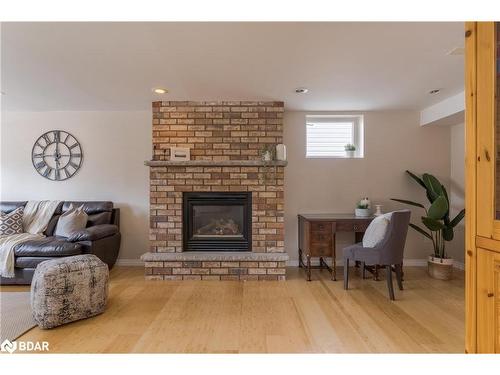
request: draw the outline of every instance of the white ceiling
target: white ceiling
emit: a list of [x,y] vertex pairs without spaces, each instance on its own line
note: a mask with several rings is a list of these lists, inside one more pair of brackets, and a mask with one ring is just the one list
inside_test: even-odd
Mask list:
[[[36,111],[57,110],[149,110],[153,100],[284,100],[287,110],[370,110],[421,109],[463,90],[463,56],[447,55],[448,51],[463,44],[463,23],[442,23],[3,23],[1,33],[1,62],[2,104],[4,110]],[[152,87],[167,87],[171,92],[166,95],[152,94]],[[294,89],[300,86],[309,88],[309,94],[295,94]],[[435,88],[441,89],[441,94],[430,96],[428,91]]]

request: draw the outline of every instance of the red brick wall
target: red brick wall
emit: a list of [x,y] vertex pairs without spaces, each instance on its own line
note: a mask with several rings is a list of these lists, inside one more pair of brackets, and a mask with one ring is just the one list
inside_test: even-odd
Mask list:
[[214,166],[207,167],[191,166],[163,166],[150,168],[150,243],[152,252],[182,252],[182,193],[189,191],[235,191],[252,192],[252,251],[257,252],[284,252],[284,167],[254,167],[238,166],[224,167],[215,165],[217,160],[259,160],[261,147],[265,144],[275,144],[282,143],[283,124],[283,102],[236,102],[153,102],[153,134],[154,160],[169,160],[169,147],[176,146],[191,148],[191,160],[214,160]]
[[282,143],[283,129],[283,115],[284,107],[283,102],[268,102],[234,101],[206,102],[170,101],[172,102],[153,102],[153,160],[169,160],[169,148],[173,146],[186,147],[191,148],[191,160],[260,160],[260,151],[264,144],[277,144]]

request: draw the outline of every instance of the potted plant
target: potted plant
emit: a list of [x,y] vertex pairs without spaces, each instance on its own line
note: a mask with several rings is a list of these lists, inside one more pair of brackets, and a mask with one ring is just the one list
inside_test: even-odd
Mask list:
[[363,198],[363,199],[359,201],[355,210],[355,216],[360,217],[369,217],[371,214],[370,206],[370,202],[368,198]]
[[422,187],[425,189],[427,198],[431,205],[427,208],[421,203],[406,200],[393,198],[392,200],[402,203],[418,207],[424,209],[425,215],[421,217],[421,221],[425,228],[409,223],[410,227],[432,241],[433,247],[433,254],[428,257],[428,272],[431,277],[442,280],[448,280],[452,278],[453,260],[448,257],[445,246],[446,242],[452,241],[454,236],[454,228],[464,218],[465,212],[464,208],[450,221],[449,210],[450,205],[447,191],[437,178],[430,174],[424,173],[421,178],[407,170],[406,173]]
[[346,155],[346,157],[354,157],[355,155],[356,148],[355,145],[351,144],[346,144],[344,147]]

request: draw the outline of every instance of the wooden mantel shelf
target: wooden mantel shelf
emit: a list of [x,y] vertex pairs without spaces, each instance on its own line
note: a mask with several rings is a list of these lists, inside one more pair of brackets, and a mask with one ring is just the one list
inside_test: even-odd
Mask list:
[[180,167],[191,166],[256,166],[280,166],[284,167],[289,163],[286,161],[273,161],[251,160],[224,160],[220,161],[214,160],[200,160],[178,161],[163,161],[152,160],[148,161],[145,161],[144,164],[151,167],[174,166]]

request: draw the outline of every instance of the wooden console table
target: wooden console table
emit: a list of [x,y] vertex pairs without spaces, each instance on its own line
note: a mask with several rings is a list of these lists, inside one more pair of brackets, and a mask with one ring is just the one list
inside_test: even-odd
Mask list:
[[[338,232],[355,232],[355,242],[362,241],[363,234],[374,217],[357,217],[353,214],[298,214],[298,231],[299,235],[298,240],[299,262],[299,267],[307,269],[307,280],[311,281],[311,268],[325,268],[329,270],[332,275],[332,280],[336,280],[336,255],[335,234]],[[319,257],[320,265],[316,267],[311,267],[311,257]],[[324,260],[323,257],[332,257],[332,267],[328,266]],[[306,255],[306,264],[304,264],[303,255]]]

